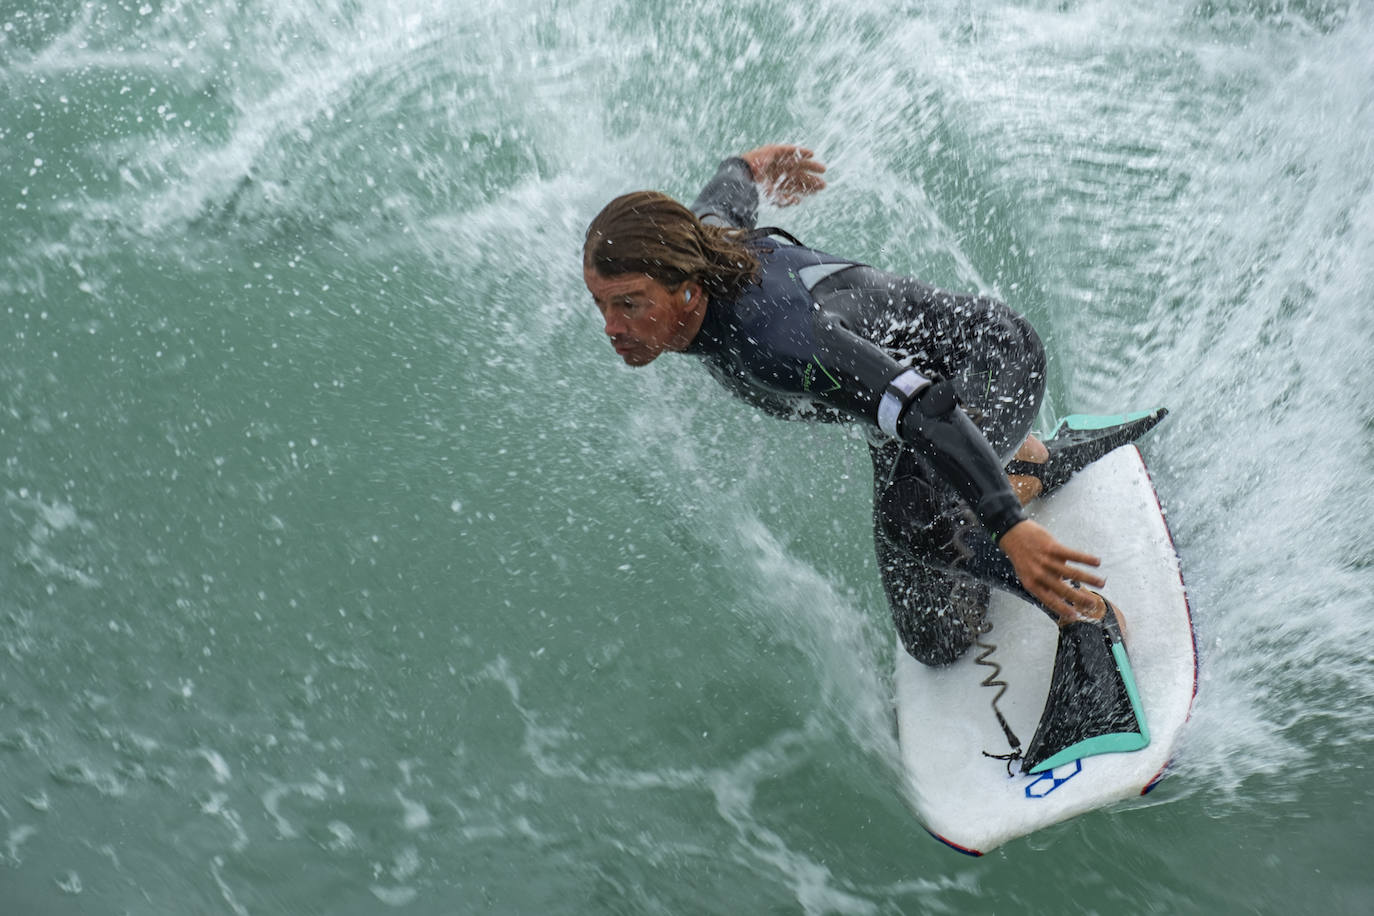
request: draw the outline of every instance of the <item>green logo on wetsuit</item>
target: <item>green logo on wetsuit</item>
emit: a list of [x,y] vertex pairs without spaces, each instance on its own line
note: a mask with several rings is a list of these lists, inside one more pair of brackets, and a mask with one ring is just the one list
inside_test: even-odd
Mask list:
[[820,389],[818,393],[828,393],[839,389],[841,385],[839,381],[825,369],[817,357],[813,355],[812,360],[804,368],[802,374],[802,386],[804,391],[811,391],[816,377],[816,369],[830,382],[830,387]]

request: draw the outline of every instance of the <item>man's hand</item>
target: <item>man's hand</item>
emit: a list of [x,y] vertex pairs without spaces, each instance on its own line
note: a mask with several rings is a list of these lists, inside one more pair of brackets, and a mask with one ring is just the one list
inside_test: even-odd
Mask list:
[[1071,583],[1077,582],[1100,589],[1106,581],[1090,572],[1068,565],[1076,563],[1094,567],[1100,566],[1100,560],[1094,556],[1069,549],[1057,541],[1044,527],[1033,521],[1026,520],[1016,524],[1002,536],[998,544],[1011,560],[1020,581],[1030,593],[1061,618],[1061,623],[1084,619],[1094,619],[1100,614],[1101,606],[1092,594],[1075,588]]
[[765,194],[779,206],[789,206],[798,202],[801,198],[824,188],[827,184],[820,176],[827,168],[815,158],[812,151],[795,145],[783,144],[771,144],[740,154],[748,165],[755,181],[762,185]]

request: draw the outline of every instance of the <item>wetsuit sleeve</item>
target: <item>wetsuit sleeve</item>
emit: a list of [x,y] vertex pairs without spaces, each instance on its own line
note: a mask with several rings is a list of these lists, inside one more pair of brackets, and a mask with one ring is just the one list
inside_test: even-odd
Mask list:
[[822,313],[817,319],[815,331],[817,350],[812,362],[820,367],[821,379],[810,387],[813,396],[908,443],[942,476],[969,505],[995,540],[1026,518],[992,446],[960,407],[952,382],[929,378],[903,366],[879,347]]
[[753,228],[757,217],[759,195],[749,166],[741,157],[731,157],[722,161],[715,175],[705,186],[691,206],[691,210],[705,223],[740,228]]

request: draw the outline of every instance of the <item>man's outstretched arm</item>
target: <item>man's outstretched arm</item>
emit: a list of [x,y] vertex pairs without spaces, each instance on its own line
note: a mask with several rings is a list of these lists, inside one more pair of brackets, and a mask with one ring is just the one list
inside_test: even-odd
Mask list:
[[752,229],[757,217],[760,184],[771,200],[779,206],[788,206],[798,202],[801,198],[824,188],[826,183],[820,176],[826,169],[809,149],[789,144],[770,144],[722,161],[716,173],[691,205],[692,211],[707,224]]

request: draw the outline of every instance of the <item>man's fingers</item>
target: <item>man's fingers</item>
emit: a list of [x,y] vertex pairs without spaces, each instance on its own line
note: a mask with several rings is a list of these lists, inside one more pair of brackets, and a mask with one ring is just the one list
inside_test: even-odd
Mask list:
[[1066,566],[1058,569],[1048,566],[1036,580],[1033,592],[1047,608],[1065,620],[1095,619],[1094,611],[1098,608],[1097,600],[1091,592],[1073,587],[1071,583],[1075,581],[1101,588],[1105,583],[1103,579]]
[[1055,558],[1063,562],[1073,562],[1095,567],[1100,566],[1101,562],[1100,558],[1090,554],[1068,548],[1061,545],[1059,550],[1054,551]]
[[780,205],[787,206],[799,202],[801,198],[824,188],[827,183],[815,172],[792,171],[780,175],[767,183],[766,188],[770,196]]
[[1093,573],[1065,566],[1062,578],[1069,581],[1076,582],[1096,588],[1100,588],[1106,585],[1105,579]]
[[1099,558],[1089,554],[1064,548],[1056,552],[1055,556],[1058,562],[1054,571],[1059,578],[1073,582],[1078,582],[1098,589],[1105,585],[1105,580],[1096,574],[1076,567],[1069,564],[1075,563],[1097,568],[1102,564]]
[[1056,579],[1053,585],[1052,589],[1057,598],[1063,601],[1065,605],[1072,609],[1077,609],[1079,597],[1076,590],[1064,579]]
[[1105,586],[1105,579],[1091,571],[1076,567],[1067,562],[1049,562],[1042,567],[1041,576],[1060,582],[1064,582],[1066,588],[1073,588],[1067,583],[1076,582],[1098,588]]
[[777,186],[779,190],[791,193],[809,193],[824,188],[826,184],[824,180],[815,175],[786,175],[778,179]]
[[1081,597],[1073,594],[1070,588],[1070,594],[1064,595],[1055,590],[1038,596],[1045,605],[1065,622],[1084,619],[1091,619],[1092,604],[1080,604]]
[[1078,612],[1075,606],[1062,597],[1052,592],[1037,596],[1048,608],[1061,618],[1071,619],[1078,616]]

